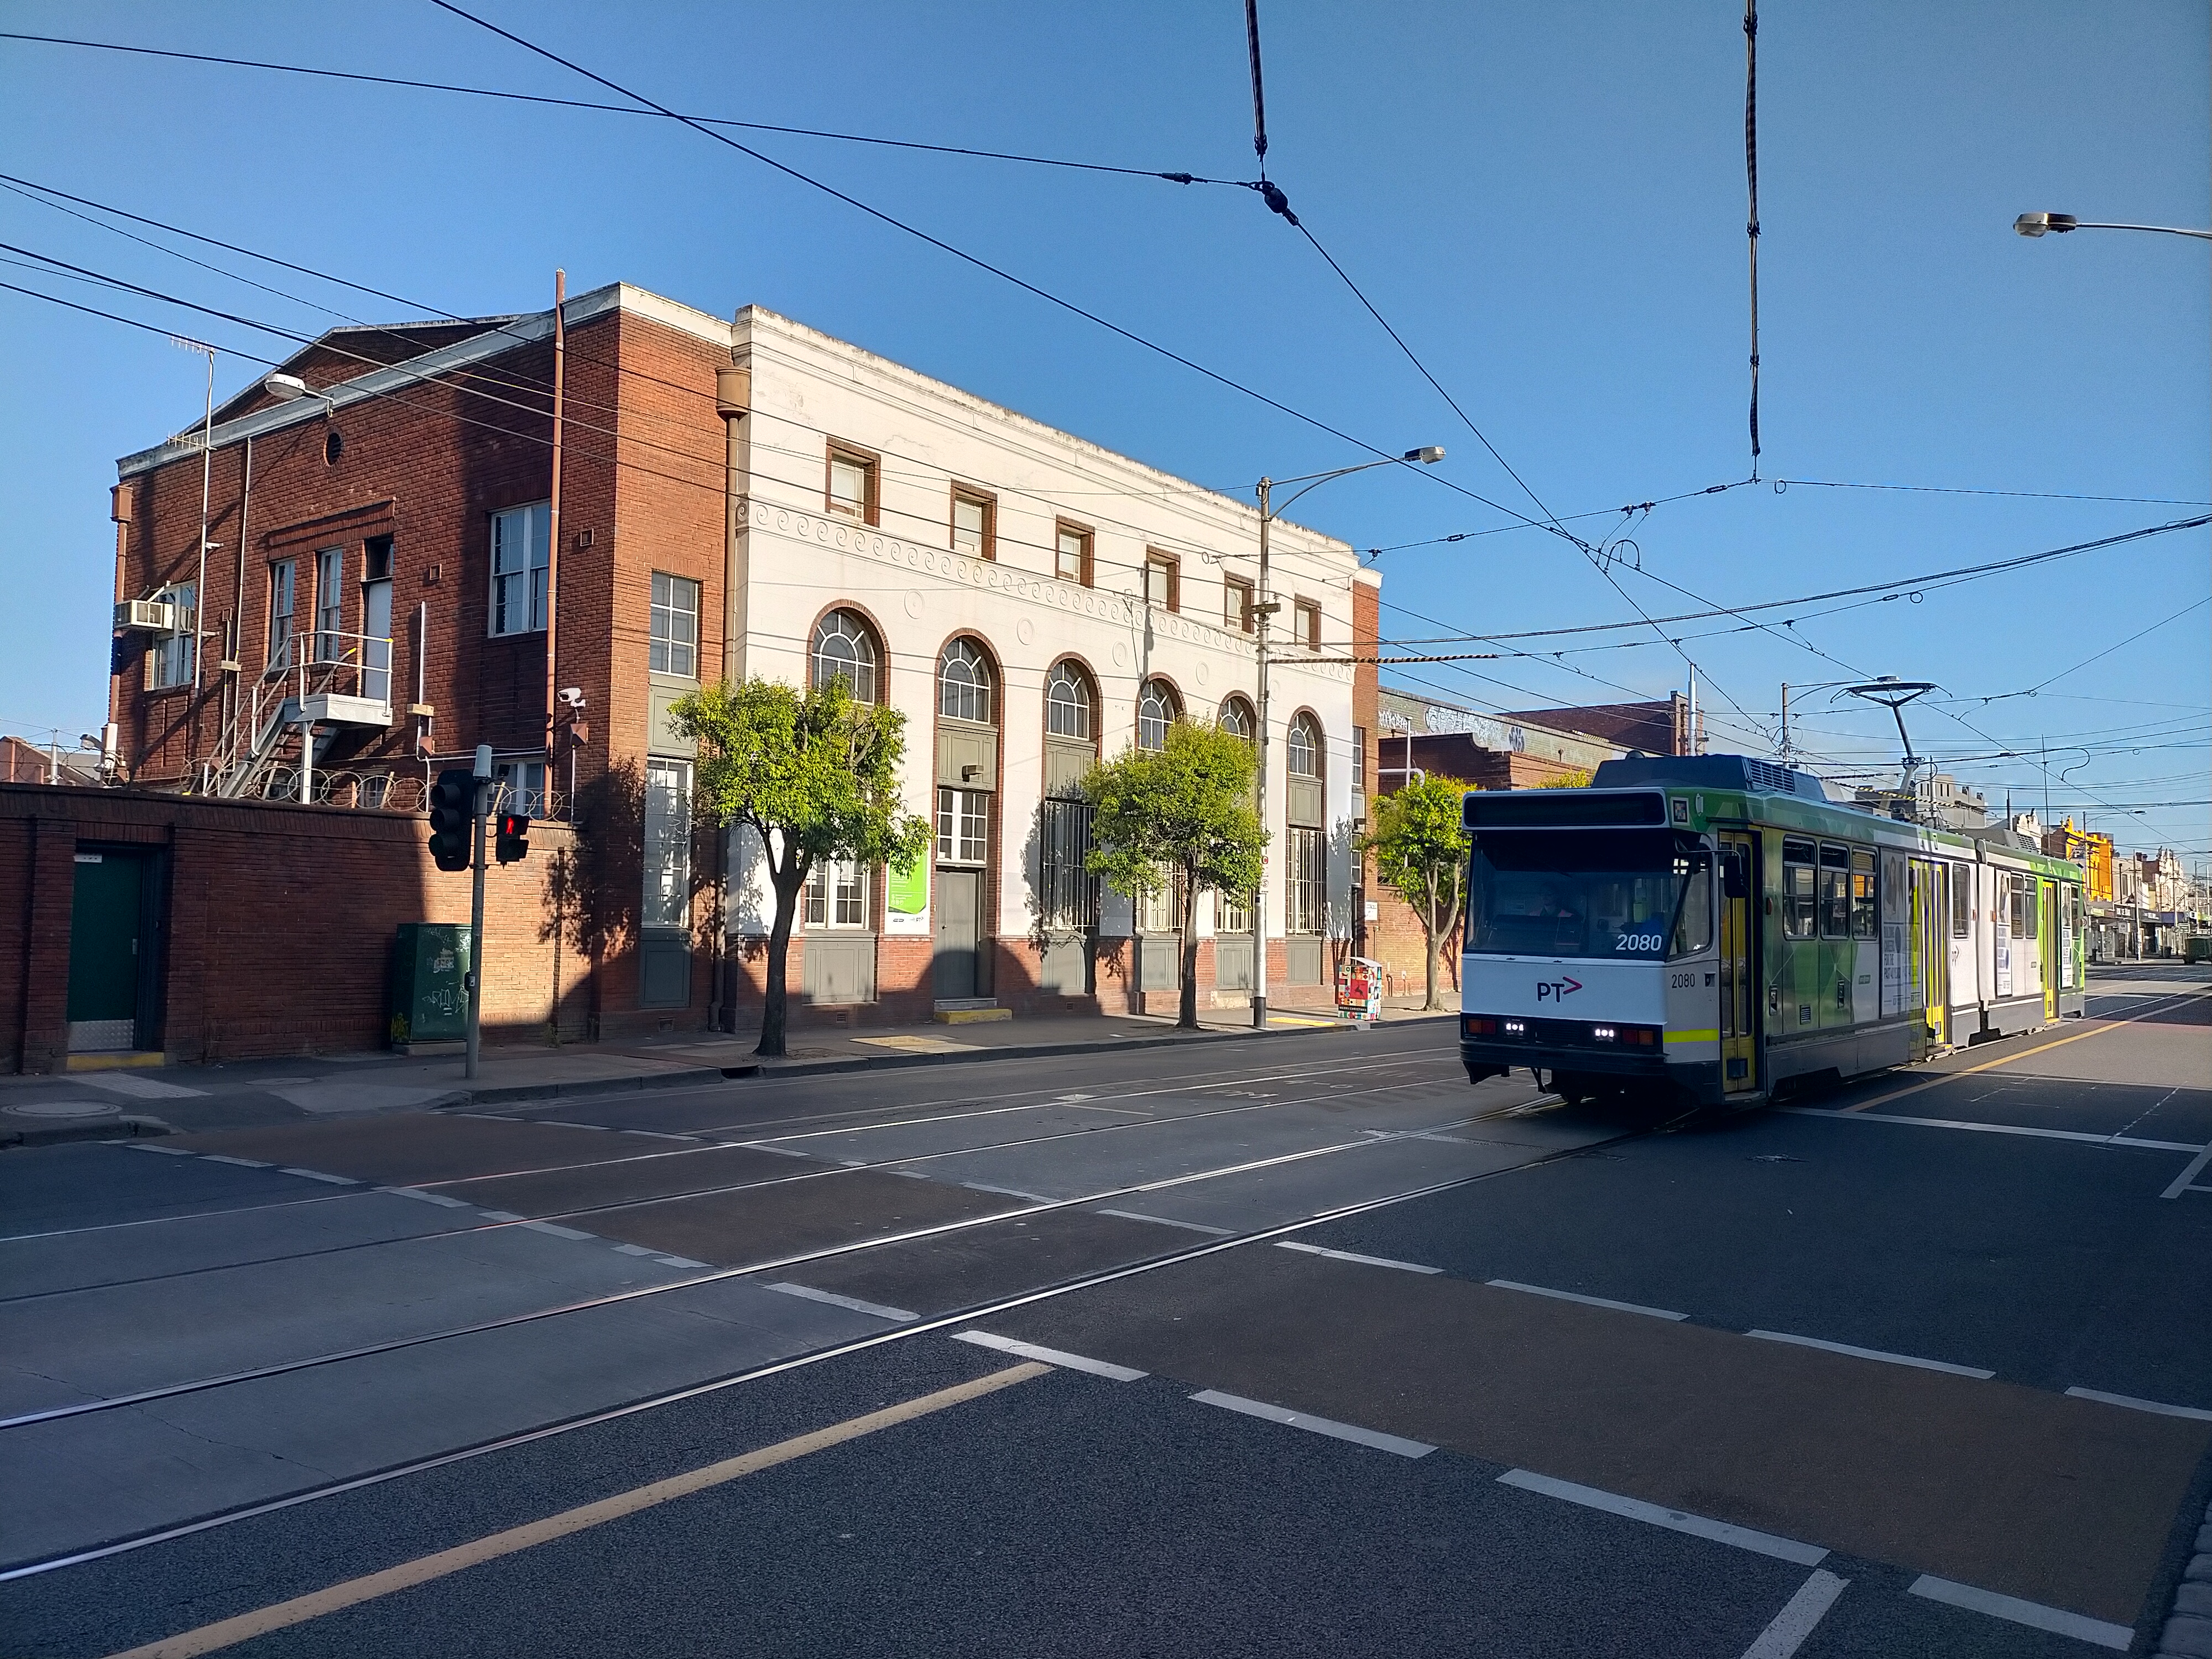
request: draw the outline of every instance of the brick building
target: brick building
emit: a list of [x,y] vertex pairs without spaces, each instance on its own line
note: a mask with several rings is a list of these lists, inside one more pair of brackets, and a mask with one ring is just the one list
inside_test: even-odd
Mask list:
[[[537,314],[336,330],[216,410],[204,453],[198,428],[119,462],[112,708],[118,774],[132,786],[238,802],[283,800],[418,819],[429,778],[489,744],[510,803],[576,832],[533,869],[580,969],[580,1026],[592,1036],[742,1021],[758,989],[770,904],[750,839],[702,833],[692,820],[691,754],[665,712],[683,691],[726,676],[819,682],[835,673],[908,716],[907,805],[939,824],[936,853],[917,871],[824,869],[807,894],[792,954],[794,992],[821,1018],[922,1018],[945,1000],[1026,1011],[1171,1006],[1179,953],[1167,909],[1098,892],[1079,870],[1089,826],[1072,786],[1093,758],[1151,740],[1176,714],[1254,723],[1254,510],[754,307],[726,321],[620,284]],[[1372,761],[1373,672],[1322,657],[1322,640],[1374,640],[1377,582],[1343,542],[1276,525],[1268,984],[1273,1000],[1319,1001],[1358,915],[1355,834]],[[1218,1006],[1248,995],[1255,945],[1248,906],[1206,895],[1200,909],[1201,997]],[[551,396],[557,355],[562,393],[556,493]]]

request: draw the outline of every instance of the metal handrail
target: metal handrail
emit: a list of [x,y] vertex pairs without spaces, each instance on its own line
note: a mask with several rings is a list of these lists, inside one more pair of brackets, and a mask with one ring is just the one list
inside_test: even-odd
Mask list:
[[[234,725],[229,744],[210,762],[210,792],[230,798],[250,793],[276,750],[288,706],[302,705],[310,696],[333,694],[343,677],[351,673],[356,695],[362,695],[368,673],[386,676],[385,701],[390,701],[390,637],[325,629],[289,634],[253,685],[249,718]],[[386,660],[380,667],[367,664],[368,646],[384,645]],[[345,641],[328,655],[331,642]]]

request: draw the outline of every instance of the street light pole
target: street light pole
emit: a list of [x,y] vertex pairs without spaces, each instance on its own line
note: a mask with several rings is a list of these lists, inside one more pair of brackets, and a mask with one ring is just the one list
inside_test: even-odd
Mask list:
[[[1270,591],[1270,528],[1275,512],[1271,495],[1276,481],[1263,476],[1255,487],[1260,513],[1258,582],[1255,605],[1258,743],[1256,775],[1259,810],[1263,833],[1268,822],[1269,679],[1268,629],[1270,619],[1280,608]],[[1270,857],[1263,844],[1259,882],[1254,896],[1253,917],[1255,951],[1251,999],[1253,1028],[1264,1030],[1267,1026],[1267,934]],[[1390,458],[1283,481],[1304,485],[1282,503],[1285,507],[1323,483],[1377,466],[1436,463],[1446,455],[1442,447],[1425,447]]]
[[2123,230],[2172,234],[2199,240],[2212,240],[2212,230],[2142,224],[2080,221],[2072,215],[2043,212],[2021,213],[2013,223],[2016,234],[2033,239],[2049,234],[2066,234],[2080,228]]

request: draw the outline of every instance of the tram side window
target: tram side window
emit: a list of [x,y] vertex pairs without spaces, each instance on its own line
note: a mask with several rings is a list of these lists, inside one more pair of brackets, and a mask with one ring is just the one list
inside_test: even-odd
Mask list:
[[1683,880],[1670,956],[1677,958],[1703,952],[1711,946],[1713,928],[1713,903],[1711,884],[1711,860],[1706,854],[1698,853],[1686,859],[1677,858],[1674,862],[1675,873]]
[[2025,938],[2022,882],[2016,875],[2006,874],[1999,878],[2003,888],[2008,930],[2012,938]]
[[1843,939],[1850,936],[1850,848],[1838,845],[1822,843],[1820,849],[1820,933],[1823,938]]
[[2027,876],[2017,878],[2024,892],[2022,908],[2025,927],[2025,937],[2029,939],[2037,939],[2039,932],[2039,917],[2038,884],[2035,878]]
[[1876,902],[1876,855],[1869,850],[1853,849],[1850,885],[1850,917],[1851,936],[1856,939],[1874,939],[1879,937]]
[[1972,930],[1972,881],[1971,866],[1952,864],[1947,866],[1949,883],[1950,931],[1954,938],[1963,939],[1970,936]]
[[1783,844],[1782,894],[1784,937],[1793,939],[1810,939],[1815,935],[1815,844],[1810,841],[1785,838]]

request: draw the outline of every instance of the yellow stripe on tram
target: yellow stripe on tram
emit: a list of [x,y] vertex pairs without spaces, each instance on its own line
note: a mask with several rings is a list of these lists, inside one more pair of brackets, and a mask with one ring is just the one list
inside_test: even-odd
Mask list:
[[1721,1034],[1717,1029],[1697,1030],[1669,1030],[1664,1034],[1666,1042],[1718,1042]]

